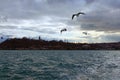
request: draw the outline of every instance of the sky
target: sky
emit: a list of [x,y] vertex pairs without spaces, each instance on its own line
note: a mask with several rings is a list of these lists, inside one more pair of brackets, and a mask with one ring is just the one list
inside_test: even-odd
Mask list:
[[[0,36],[7,36],[11,38],[17,37],[18,38],[26,37],[31,38],[39,38],[40,35],[42,39],[49,40],[60,40],[72,42],[90,43],[113,42],[119,42],[120,40],[120,0],[0,0]],[[79,17],[75,17],[73,21],[71,18],[73,13],[74,14],[79,12],[83,12],[87,15],[80,15]],[[67,30],[61,34],[60,30],[64,28],[68,29]],[[87,32],[89,34],[87,35],[83,34],[83,32]]]

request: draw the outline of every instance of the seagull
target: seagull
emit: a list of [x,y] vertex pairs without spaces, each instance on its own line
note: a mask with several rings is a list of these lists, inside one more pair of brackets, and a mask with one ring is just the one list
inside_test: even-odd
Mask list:
[[78,17],[80,14],[85,15],[85,13],[84,12],[80,12],[76,14],[73,14],[72,17],[72,21],[75,16]]
[[88,33],[87,32],[83,32],[83,34],[88,35]]
[[67,29],[65,27],[63,30],[62,28],[60,32],[62,33],[63,31],[67,31]]

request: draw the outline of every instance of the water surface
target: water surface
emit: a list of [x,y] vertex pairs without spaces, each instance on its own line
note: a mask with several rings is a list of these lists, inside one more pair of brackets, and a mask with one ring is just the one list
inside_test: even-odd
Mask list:
[[75,51],[69,50],[70,51],[64,50],[35,50],[31,51],[27,50],[1,50],[0,53],[0,80],[119,80],[120,78],[120,51],[81,51],[73,50]]

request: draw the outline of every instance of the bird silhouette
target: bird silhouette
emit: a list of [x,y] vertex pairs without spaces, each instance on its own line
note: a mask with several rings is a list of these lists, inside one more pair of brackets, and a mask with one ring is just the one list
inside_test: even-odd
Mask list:
[[63,29],[61,29],[60,31],[62,34],[63,31],[67,31],[67,29],[65,28]]
[[80,14],[85,15],[85,13],[84,12],[80,12],[76,14],[73,14],[72,17],[72,21],[76,15],[77,18]]
[[86,32],[82,32],[83,34],[88,35],[88,33]]

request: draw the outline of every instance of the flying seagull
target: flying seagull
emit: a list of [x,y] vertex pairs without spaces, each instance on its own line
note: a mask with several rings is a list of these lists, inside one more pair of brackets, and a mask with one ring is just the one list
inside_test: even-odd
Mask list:
[[72,17],[72,21],[75,16],[78,17],[80,14],[85,15],[85,13],[84,12],[80,12],[76,14],[73,14]]
[[67,29],[65,27],[63,30],[62,28],[60,32],[62,33],[63,31],[67,31]]
[[83,32],[83,34],[88,35],[88,33],[87,32]]

